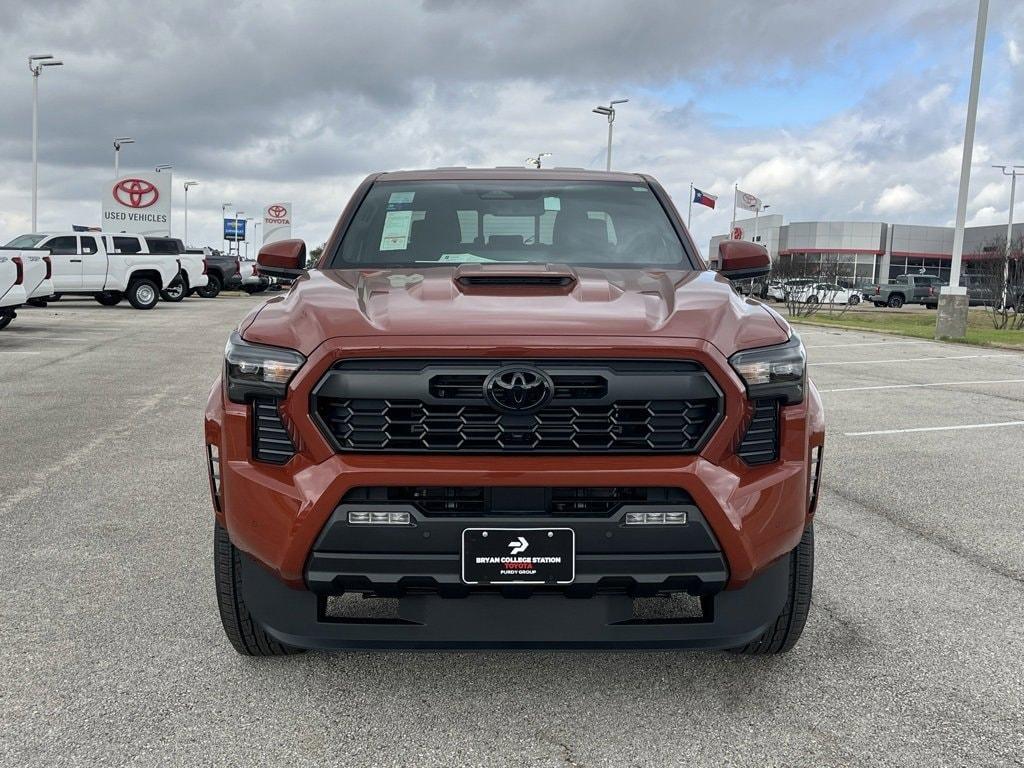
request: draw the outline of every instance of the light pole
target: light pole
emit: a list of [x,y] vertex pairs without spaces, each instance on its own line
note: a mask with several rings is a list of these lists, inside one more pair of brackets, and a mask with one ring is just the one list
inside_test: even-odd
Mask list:
[[971,166],[985,38],[989,0],[979,0],[979,4],[968,103],[958,195],[949,285],[943,287],[940,293],[935,334],[936,338],[947,338],[961,339],[966,336],[969,303],[966,288],[959,285]]
[[607,106],[599,106],[593,109],[593,112],[607,117],[608,127],[608,137],[606,161],[606,170],[610,172],[611,168],[613,125],[616,115],[615,104],[628,103],[629,99],[621,99],[617,100],[611,100]]
[[167,234],[169,238],[172,234],[173,195],[173,176],[172,172],[173,164],[160,164],[154,167],[155,172],[160,173],[166,170],[171,179],[168,185],[168,211]]
[[549,152],[542,152],[535,156],[527,158],[526,161],[527,166],[539,169],[542,167],[542,161],[544,157],[549,157],[553,154]]
[[63,66],[63,61],[55,60],[51,54],[37,54],[28,57],[28,65],[33,77],[32,139],[32,164],[33,168],[31,229],[34,233],[37,228],[38,172],[38,80],[43,68],[51,66]]
[[1019,174],[1017,169],[1024,168],[1024,165],[993,165],[992,167],[1000,169],[1005,177],[1007,175],[1011,177],[1011,183],[1007,232],[1006,237],[1006,256],[1004,262],[1004,271],[1001,302],[1002,307],[1006,307],[1007,297],[1007,286],[1009,275],[1009,267],[1010,251],[1012,240],[1013,221],[1015,197],[1016,176]]
[[240,247],[238,239],[238,222],[240,216],[244,216],[245,212],[236,210],[234,216],[234,237],[236,257],[240,255]]
[[[244,241],[245,245],[245,259],[248,260],[249,258],[249,240],[247,236]],[[245,220],[247,224],[247,235],[248,235],[248,226],[248,222],[252,222],[254,219],[248,216]]]
[[199,182],[192,180],[184,182],[183,186],[184,190],[184,241],[186,248],[189,244],[188,235],[188,193],[190,188],[194,186],[198,186]]
[[122,145],[136,143],[133,137],[117,137],[113,139],[114,157],[114,173],[115,181],[119,176],[119,153]]
[[222,243],[226,245],[225,250],[229,250],[226,234],[223,230],[223,225],[226,218],[226,209],[233,204],[230,202],[222,203],[222,232],[223,236],[222,239]]

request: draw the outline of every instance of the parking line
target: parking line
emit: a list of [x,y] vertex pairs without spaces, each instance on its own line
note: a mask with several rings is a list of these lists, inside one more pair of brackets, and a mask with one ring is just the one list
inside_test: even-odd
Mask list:
[[1004,422],[947,426],[883,430],[859,432],[847,432],[843,434],[846,436],[867,436],[922,432],[991,428],[1010,426],[1017,426],[1024,425],[1024,421],[1011,421],[1009,422]]
[[809,362],[808,365],[822,366],[837,365],[856,365],[890,363],[902,363],[922,361],[955,360],[985,358],[994,358],[1013,357],[1012,355],[1004,354],[985,354],[982,355],[940,356],[936,357],[908,358],[873,360],[833,361],[825,362]]
[[817,345],[813,344],[807,348],[814,350],[814,349],[837,348],[869,346],[892,345],[933,345],[937,342],[925,341],[881,341],[877,342],[859,342],[844,344]]
[[928,383],[881,385],[866,386],[817,390],[821,393],[836,392],[849,392],[875,390],[900,389],[943,386],[966,385],[996,384],[1009,383],[1024,383],[1024,379],[1012,379],[1008,380],[987,380],[959,381]]

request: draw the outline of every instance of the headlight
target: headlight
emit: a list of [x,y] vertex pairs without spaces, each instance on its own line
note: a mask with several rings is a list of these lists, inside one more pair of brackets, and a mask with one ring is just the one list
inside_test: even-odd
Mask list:
[[748,350],[736,353],[729,360],[732,367],[744,381],[750,398],[778,398],[784,400],[785,404],[794,404],[802,402],[804,395],[806,372],[806,353],[801,339],[794,333],[788,342],[781,345]]
[[231,335],[225,349],[225,375],[229,400],[243,404],[258,396],[285,397],[288,384],[295,373],[305,362],[304,356],[294,350],[248,343],[235,331]]

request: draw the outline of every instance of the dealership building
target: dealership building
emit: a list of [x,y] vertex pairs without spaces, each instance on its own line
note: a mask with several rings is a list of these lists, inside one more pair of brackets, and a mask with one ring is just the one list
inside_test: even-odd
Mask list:
[[[822,260],[837,265],[841,281],[856,286],[877,282],[885,282],[905,273],[921,273],[939,276],[946,283],[949,279],[954,229],[949,227],[846,221],[817,221],[784,223],[781,214],[736,221],[732,237],[761,243],[768,249],[774,263],[792,267],[786,272],[814,274]],[[1006,225],[966,227],[963,248],[964,272],[970,274],[974,265],[1005,241]],[[718,243],[730,236],[718,235],[710,240],[709,258],[713,268],[717,266]],[[1024,236],[1024,223],[1014,226],[1014,239]]]

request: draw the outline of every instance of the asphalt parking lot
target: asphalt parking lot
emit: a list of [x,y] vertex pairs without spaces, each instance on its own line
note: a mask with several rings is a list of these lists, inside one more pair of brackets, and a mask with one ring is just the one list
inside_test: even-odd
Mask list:
[[23,312],[0,336],[0,531],[0,627],[0,765],[659,766],[1024,766],[1024,354],[821,328],[802,330],[829,419],[824,488],[817,530],[815,603],[803,639],[792,653],[779,658],[744,658],[721,653],[357,653],[261,660],[238,657],[222,635],[212,587],[210,506],[201,447],[201,415],[229,330],[262,297],[226,296],[213,300],[191,299],[144,313],[82,300]]

